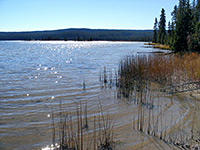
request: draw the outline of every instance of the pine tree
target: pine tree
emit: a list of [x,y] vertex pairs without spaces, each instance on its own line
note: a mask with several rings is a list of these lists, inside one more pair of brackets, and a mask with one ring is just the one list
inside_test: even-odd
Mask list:
[[[192,6],[190,3],[190,0],[179,0],[179,4],[177,7],[175,4],[174,9],[172,13],[171,12],[172,18],[171,22],[168,23],[168,30],[167,34],[165,29],[166,27],[165,11],[166,10],[162,9],[160,17],[157,42],[162,44],[166,44],[170,46],[170,48],[176,52],[190,51],[195,50],[199,52],[200,52],[200,0],[193,0]],[[156,35],[155,29],[155,23],[154,26],[154,35]],[[153,40],[155,41],[155,36]]]
[[153,27],[154,31],[152,32],[154,32],[153,37],[152,43],[153,41],[153,43],[157,43],[157,34],[158,26],[157,28],[158,24],[157,18],[155,18],[154,29]]
[[196,11],[197,22],[200,22],[200,0],[197,0]]
[[186,16],[185,18],[186,8],[186,1],[184,0],[179,0],[179,5],[177,13],[176,23],[175,36],[174,46],[173,47],[175,52],[187,51],[188,50],[187,39],[187,33],[188,31],[186,29],[185,24],[186,26],[185,20]]
[[164,44],[166,36],[166,20],[165,11],[163,7],[161,11],[159,26],[158,37],[158,43]]
[[176,4],[174,7],[174,9],[171,14],[172,17],[171,22],[172,22],[171,25],[171,33],[170,44],[170,48],[173,49],[174,49],[175,34],[176,22],[178,8]]
[[168,45],[170,45],[171,40],[172,36],[171,33],[172,35],[172,27],[170,21],[168,23],[168,29],[167,40],[165,44]]
[[192,9],[190,4],[190,0],[187,0],[186,4],[185,17],[185,26],[188,33],[188,35],[190,35],[194,33],[194,26],[193,22],[194,20],[194,16],[192,12]]
[[194,40],[194,44],[195,42],[193,49],[194,47],[194,51],[195,50],[199,52],[200,52],[200,0],[197,0],[197,3],[195,9],[195,15],[194,16],[195,20],[194,18],[195,22],[195,27]]
[[174,22],[175,24],[176,21],[178,8],[176,4],[174,7],[173,13],[172,11],[171,15],[172,17],[172,22]]
[[190,1],[188,0],[186,1],[185,16],[184,23],[185,29],[187,32],[187,41],[188,49],[186,50],[192,51],[194,46],[193,37],[193,35],[195,32],[194,16],[190,3]]

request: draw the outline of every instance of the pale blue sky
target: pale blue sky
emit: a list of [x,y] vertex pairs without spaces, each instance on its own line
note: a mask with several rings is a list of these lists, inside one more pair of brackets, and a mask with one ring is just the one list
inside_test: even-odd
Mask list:
[[152,29],[155,17],[159,17],[162,8],[165,8],[166,12],[167,20],[170,20],[171,18],[170,14],[175,4],[178,4],[178,0],[0,0],[0,31],[22,31],[45,30],[57,29],[72,28],[84,28],[107,29]]

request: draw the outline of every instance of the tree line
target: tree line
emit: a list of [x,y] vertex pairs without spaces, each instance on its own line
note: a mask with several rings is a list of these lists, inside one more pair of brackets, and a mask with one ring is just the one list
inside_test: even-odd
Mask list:
[[145,41],[147,42],[152,41],[153,34],[152,30],[119,30],[99,29],[75,29],[70,29],[55,30],[47,31],[42,31],[22,32],[0,32],[0,40],[63,40],[68,41],[66,40],[83,41],[98,41],[102,40],[107,41]]
[[153,29],[153,37],[152,42],[154,43],[158,43],[170,46],[171,49],[175,52],[180,52],[195,51],[200,52],[200,0],[194,0],[191,4],[190,0],[179,0],[179,4],[174,6],[174,8],[172,12],[171,13],[171,17],[172,15],[171,21],[168,22],[168,28],[166,31],[166,18],[165,9],[163,8],[162,7],[159,23],[157,18],[155,18],[155,21]]

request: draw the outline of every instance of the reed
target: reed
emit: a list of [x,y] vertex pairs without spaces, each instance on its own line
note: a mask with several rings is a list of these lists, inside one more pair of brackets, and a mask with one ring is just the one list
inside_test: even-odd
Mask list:
[[99,99],[99,111],[101,115],[100,118],[101,116],[103,127],[101,131],[100,129],[99,139],[99,143],[100,141],[98,148],[98,150],[112,150],[114,146],[114,123],[111,122],[109,117],[109,113],[105,118],[103,111],[103,109],[101,101]]
[[135,90],[140,91],[144,91],[144,89],[149,87],[151,83],[158,83],[161,87],[165,87],[170,86],[172,87],[178,84],[180,84],[188,82],[200,81],[200,54],[194,53],[190,54],[186,54],[182,55],[178,54],[174,55],[175,54],[160,54],[142,55],[132,56],[127,57],[120,62],[120,65],[118,73],[118,81],[119,93],[124,97],[129,97],[133,95]]
[[[99,150],[112,150],[114,146],[114,125],[110,120],[108,114],[105,118],[103,111],[103,108],[101,103],[99,103],[99,112],[100,110],[99,116],[94,116],[93,123],[88,121],[87,103],[86,101],[85,106],[84,108],[81,102],[77,104],[76,103],[76,108],[75,112],[67,110],[66,112],[62,112],[62,105],[60,102],[60,108],[59,112],[57,112],[58,119],[57,120],[57,125],[56,127],[55,114],[52,107],[52,142],[55,150],[92,150],[90,149]],[[93,131],[93,135],[89,133]],[[91,118],[90,121],[92,121]]]

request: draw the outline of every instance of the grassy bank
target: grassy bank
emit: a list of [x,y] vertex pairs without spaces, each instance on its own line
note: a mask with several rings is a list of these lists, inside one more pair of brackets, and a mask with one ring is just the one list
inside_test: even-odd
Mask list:
[[150,43],[145,43],[145,45],[152,45],[154,49],[155,48],[166,50],[170,50],[170,47],[168,45],[164,45],[157,43],[152,43],[148,42]]
[[[186,106],[190,108],[186,116],[180,116],[177,118],[183,118],[184,121],[189,117],[193,117],[191,120],[190,125],[183,128],[179,129],[179,122],[172,122],[173,118],[172,113],[170,119],[166,116],[166,112],[162,112],[173,106],[173,102],[164,109],[163,108],[162,103],[164,102],[160,95],[164,94],[156,92],[166,92],[171,95],[175,93],[183,92],[188,91],[192,91],[196,88],[199,89],[200,73],[200,54],[194,53],[182,54],[184,55],[176,54],[163,54],[141,55],[127,57],[121,61],[120,65],[118,78],[119,78],[117,85],[119,88],[119,92],[120,97],[124,97],[130,99],[135,98],[138,105],[137,121],[137,125],[136,129],[145,134],[153,136],[162,141],[166,143],[171,144],[179,148],[190,149],[195,147],[194,144],[198,145],[195,140],[199,138],[199,135],[195,135],[194,139],[194,134],[199,131],[198,129],[194,132],[194,128],[200,125],[198,122],[194,122],[194,116],[196,115],[196,111],[193,111],[191,104],[187,103]],[[156,111],[160,113],[160,116],[155,116],[155,109],[156,105],[162,107]],[[158,97],[158,101],[156,101],[155,96]],[[196,103],[193,107],[196,109]],[[170,122],[167,126],[166,122]],[[186,98],[182,98],[183,101]],[[174,127],[171,125],[174,124]],[[148,121],[148,123],[144,122]],[[150,92],[155,91],[152,93]],[[174,133],[172,132],[177,131]]]
[[186,54],[182,55],[178,54],[167,54],[169,55],[161,54],[143,55],[128,57],[123,60],[120,64],[119,75],[119,86],[122,90],[125,95],[129,96],[132,90],[136,88],[136,89],[141,90],[145,87],[143,86],[146,85],[150,82],[158,83],[164,87],[169,86],[174,86],[178,84],[182,84],[188,82],[200,81],[200,54],[196,53],[189,53],[191,54]]

